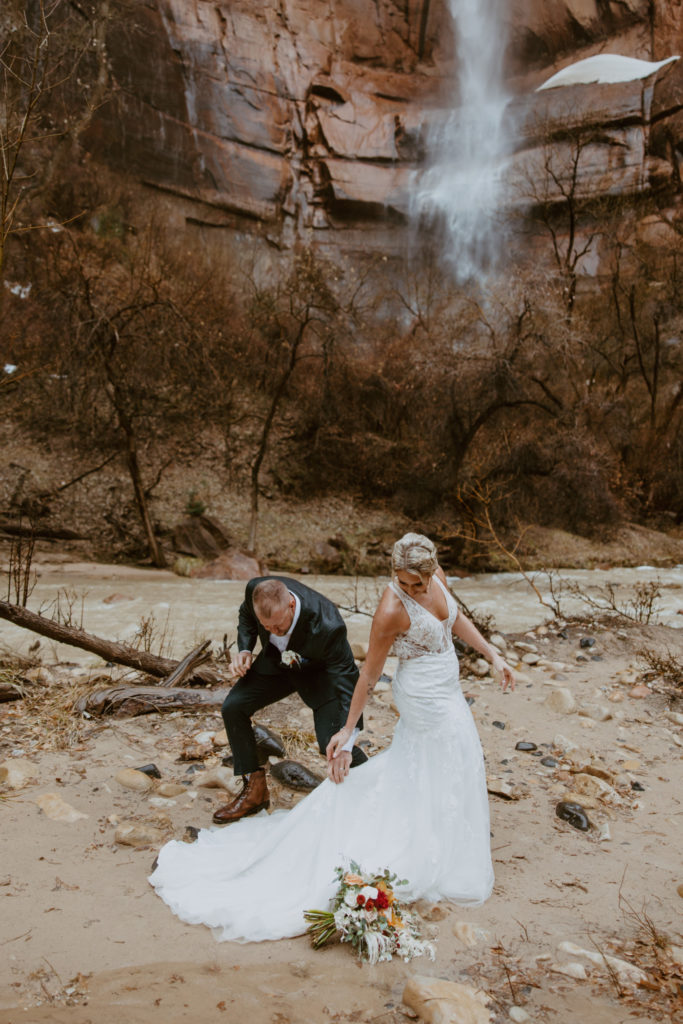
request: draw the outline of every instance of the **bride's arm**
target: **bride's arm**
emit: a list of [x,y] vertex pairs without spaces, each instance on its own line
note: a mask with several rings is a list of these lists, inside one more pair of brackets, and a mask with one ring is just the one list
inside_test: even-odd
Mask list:
[[[479,653],[491,664],[495,674],[499,678],[503,691],[515,689],[515,683],[513,671],[496,648],[489,644],[470,620],[459,609],[451,632]],[[436,573],[446,587],[448,584],[443,570],[439,567]]]
[[343,781],[336,777],[334,761],[339,757],[372,693],[379,678],[392,645],[397,636],[406,628],[401,615],[402,607],[393,607],[394,601],[386,600],[384,595],[373,618],[367,655],[361,668],[351,701],[346,724],[329,741],[326,751],[328,761],[330,765],[330,775],[334,781]]
[[515,689],[515,683],[513,671],[495,647],[488,643],[474,625],[459,609],[452,632],[467,644],[482,655],[491,664],[495,674],[499,677],[503,691]]

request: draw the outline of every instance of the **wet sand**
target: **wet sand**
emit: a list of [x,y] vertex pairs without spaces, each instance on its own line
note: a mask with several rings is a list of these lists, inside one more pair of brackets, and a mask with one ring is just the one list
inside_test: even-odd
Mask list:
[[[171,802],[125,789],[113,778],[121,768],[157,763],[164,781],[187,781],[188,763],[177,759],[199,731],[220,729],[218,715],[178,713],[112,721],[80,721],[78,739],[70,749],[57,749],[43,717],[28,714],[21,701],[0,706],[0,761],[27,760],[34,780],[16,790],[0,787],[2,824],[0,871],[0,1022],[94,1022],[111,1019],[145,1024],[195,1020],[271,1024],[370,1021],[392,1024],[409,1019],[399,1008],[406,979],[421,973],[484,988],[492,997],[491,1021],[508,1021],[510,1006],[522,1004],[531,1021],[619,1024],[667,1019],[663,993],[625,985],[620,996],[608,971],[585,961],[586,981],[556,971],[582,959],[558,949],[563,941],[614,954],[648,968],[652,956],[637,918],[646,913],[661,932],[683,947],[680,840],[683,818],[682,727],[671,717],[672,703],[656,689],[645,697],[629,696],[642,668],[637,652],[645,646],[683,653],[683,632],[670,626],[568,626],[566,639],[554,629],[523,634],[543,618],[535,600],[528,604],[512,578],[459,580],[455,589],[470,606],[486,611],[489,600],[521,676],[515,694],[503,695],[491,680],[463,671],[463,690],[472,697],[492,790],[506,784],[513,799],[491,795],[492,839],[496,884],[492,898],[481,908],[423,907],[425,931],[436,939],[437,960],[359,966],[347,945],[313,952],[306,937],[261,944],[216,943],[208,929],[182,924],[156,896],[146,881],[157,847],[133,848],[115,842],[116,828],[125,821],[159,829],[165,837],[184,837],[187,826],[209,827],[213,809],[227,800],[225,792],[191,785]],[[243,584],[184,580],[169,574],[113,567],[43,566],[32,608],[66,585],[86,590],[84,628],[112,638],[128,638],[142,615],[170,613],[174,653],[183,653],[201,636],[232,637]],[[579,767],[603,768],[617,800],[597,798],[587,811],[595,827],[583,833],[555,817],[555,805],[574,788]],[[310,713],[293,697],[258,716],[260,721],[299,737],[293,756],[320,772],[324,765],[312,746]],[[81,685],[94,658],[42,642],[41,655],[55,686]],[[373,754],[387,745],[396,719],[388,688],[372,700],[365,735]],[[70,823],[50,819],[34,801],[44,793],[55,793],[84,816]],[[603,707],[611,718],[552,710],[545,702],[550,692],[568,688],[580,709]],[[669,621],[679,623],[681,570],[657,570],[666,581]],[[353,580],[305,578],[342,603],[352,604]],[[36,639],[2,624],[0,638],[6,647],[25,647]],[[537,756],[514,749],[519,740],[530,740],[558,765],[545,767]],[[366,640],[370,619],[349,615],[351,638]],[[301,796],[274,784],[274,806],[291,806]],[[539,664],[523,664],[516,641],[537,647]],[[223,746],[205,757],[206,767],[219,764]],[[589,650],[579,645],[586,635],[596,641]],[[65,657],[77,667],[54,664]]]

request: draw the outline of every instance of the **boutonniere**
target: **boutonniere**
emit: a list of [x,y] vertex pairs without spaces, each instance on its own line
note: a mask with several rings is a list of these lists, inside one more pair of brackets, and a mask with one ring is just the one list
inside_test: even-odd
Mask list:
[[301,667],[302,661],[301,655],[294,651],[289,649],[287,649],[281,653],[281,661],[287,668],[297,668]]

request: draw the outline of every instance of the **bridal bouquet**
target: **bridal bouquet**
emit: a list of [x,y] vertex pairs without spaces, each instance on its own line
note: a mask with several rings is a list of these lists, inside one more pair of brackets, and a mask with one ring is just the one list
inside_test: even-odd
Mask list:
[[319,948],[339,933],[342,942],[350,942],[357,951],[360,958],[372,963],[391,960],[395,953],[406,960],[426,954],[433,960],[435,955],[433,946],[420,938],[416,918],[400,904],[394,893],[394,887],[408,884],[406,880],[397,881],[397,876],[385,869],[381,874],[363,874],[358,864],[351,862],[349,871],[338,866],[335,870],[340,885],[328,911],[312,910],[304,911],[304,918],[311,923],[308,929],[314,948]]

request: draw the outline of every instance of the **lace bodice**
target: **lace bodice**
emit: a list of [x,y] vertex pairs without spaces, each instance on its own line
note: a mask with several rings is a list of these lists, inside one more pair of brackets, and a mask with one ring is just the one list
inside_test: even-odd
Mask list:
[[393,645],[393,654],[400,659],[416,658],[429,654],[444,653],[452,649],[452,628],[457,615],[457,604],[438,576],[432,576],[445,595],[448,611],[448,618],[442,621],[408,595],[392,581],[388,584],[393,592],[399,597],[410,619],[410,628],[396,638]]

